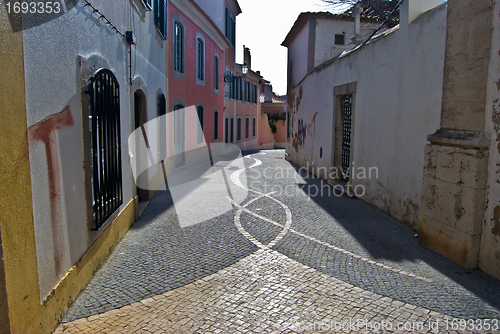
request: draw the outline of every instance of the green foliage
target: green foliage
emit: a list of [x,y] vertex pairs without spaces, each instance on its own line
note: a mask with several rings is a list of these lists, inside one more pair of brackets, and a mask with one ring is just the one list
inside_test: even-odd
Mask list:
[[271,119],[270,118],[268,122],[271,129],[273,133],[276,133],[277,131],[277,126],[275,120]]
[[267,115],[269,120],[273,120],[275,122],[280,120],[282,121],[286,121],[286,112],[283,116],[275,115],[269,115],[269,114]]

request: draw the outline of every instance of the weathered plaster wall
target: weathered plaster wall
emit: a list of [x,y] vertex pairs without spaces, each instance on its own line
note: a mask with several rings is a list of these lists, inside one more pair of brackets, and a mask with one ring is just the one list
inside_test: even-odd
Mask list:
[[258,144],[259,144],[258,148],[261,149],[270,149],[274,148],[274,135],[268,123],[268,118],[266,114],[260,114],[258,117]]
[[[420,16],[408,26],[401,27],[384,37],[339,59],[329,66],[311,74],[302,84],[291,89],[288,95],[288,108],[291,112],[291,137],[287,149],[291,160],[302,166],[329,168],[333,166],[333,131],[335,127],[336,99],[333,93],[334,87],[357,82],[353,116],[352,163],[355,167],[378,168],[378,178],[364,179],[352,178],[352,186],[362,185],[367,193],[362,199],[373,204],[413,228],[417,227],[420,204],[424,149],[427,142],[426,136],[439,128],[443,77],[446,12],[446,7],[442,6]],[[290,53],[299,51],[291,48]],[[320,150],[323,154],[320,159]]]
[[284,148],[286,147],[286,121],[280,120],[279,119],[276,123],[277,129],[276,133],[274,133],[274,142],[275,147]]
[[496,0],[494,4],[492,23],[493,28],[491,42],[491,51],[486,102],[485,132],[487,137],[491,139],[490,156],[488,174],[486,201],[486,207],[482,229],[479,257],[479,268],[500,280],[500,58],[500,1]]
[[[106,62],[115,75],[120,85],[120,93],[122,160],[124,208],[136,193],[128,156],[127,139],[133,128],[133,107],[129,82],[127,45],[123,38],[89,13],[89,9],[79,3],[73,10],[54,20],[24,32],[27,123],[28,127],[36,125],[46,118],[69,107],[69,117],[73,121],[64,128],[57,131],[55,149],[57,153],[60,174],[55,177],[61,180],[61,202],[54,204],[61,207],[62,232],[54,235],[51,227],[49,183],[46,146],[38,141],[30,141],[30,159],[33,190],[33,202],[40,288],[40,301],[45,298],[69,269],[80,259],[90,245],[89,230],[86,219],[83,163],[81,81],[89,78],[79,78],[80,69],[79,56],[86,57],[96,55]],[[144,83],[141,87],[146,96],[147,118],[151,119],[157,116],[157,91],[166,92],[166,68],[165,41],[158,40],[152,12],[145,12],[146,23],[130,2],[94,1],[94,5],[122,32],[135,28],[138,44],[132,48],[132,77],[140,77]],[[57,272],[55,262],[59,255],[62,259],[61,270]]]

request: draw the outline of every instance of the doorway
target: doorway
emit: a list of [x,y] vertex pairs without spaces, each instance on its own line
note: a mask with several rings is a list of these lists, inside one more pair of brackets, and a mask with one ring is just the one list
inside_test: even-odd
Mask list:
[[348,182],[349,178],[351,147],[352,121],[352,95],[344,95],[341,101],[342,121],[342,132],[341,171],[341,175],[342,181]]
[[186,124],[184,106],[180,104],[178,104],[173,107],[174,113],[174,139],[175,161],[175,169],[179,168],[185,165],[185,130]]
[[[135,125],[135,129],[142,129],[142,134],[146,143],[149,147],[147,137],[145,132],[144,125],[147,121],[146,105],[146,101],[144,93],[140,90],[137,90],[134,94],[134,107]],[[141,165],[144,166],[147,164],[147,159],[149,159],[148,152],[141,152],[141,150],[137,150],[136,154],[137,154],[136,160],[137,166],[137,171],[141,170]],[[136,191],[138,198],[139,202],[144,202],[149,200],[149,190],[136,186]],[[145,170],[141,175],[137,175],[137,180],[136,184],[146,184],[148,176],[148,170]],[[138,143],[136,147],[140,147]],[[139,140],[139,135],[136,140]]]

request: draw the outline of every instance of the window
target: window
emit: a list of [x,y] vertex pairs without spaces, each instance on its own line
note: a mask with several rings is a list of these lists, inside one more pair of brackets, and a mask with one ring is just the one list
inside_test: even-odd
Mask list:
[[229,8],[226,7],[226,11],[225,28],[225,35],[230,41],[231,39],[231,14]]
[[107,69],[101,69],[90,79],[89,90],[90,97],[89,110],[90,165],[92,192],[93,218],[98,230],[120,206],[123,202],[122,191],[121,141],[120,128],[120,109],[119,84],[113,73]]
[[226,144],[229,143],[229,121],[227,117],[225,119],[225,142]]
[[218,91],[219,89],[219,59],[217,55],[215,55],[214,58],[214,89]]
[[197,33],[200,37],[197,37],[196,43],[197,47],[196,52],[196,67],[197,65],[196,75],[197,83],[199,84],[203,84],[204,78],[205,56],[205,50],[204,41],[202,37]]
[[249,118],[250,117],[246,116],[245,121],[245,138],[249,138]]
[[230,126],[231,126],[230,133],[230,142],[232,143],[234,140],[234,121],[233,117],[231,117],[231,121]]
[[174,38],[173,45],[174,43],[173,52],[173,56],[174,70],[175,72],[184,73],[184,30],[183,26],[180,22],[176,21],[174,24]]
[[237,121],[237,141],[241,141],[241,118],[242,117],[238,116]]
[[175,105],[173,109],[174,111],[174,149],[175,159],[174,157],[175,169],[185,165],[185,155],[186,125],[186,119],[184,111],[175,112],[175,111],[184,109],[185,105],[179,103]]
[[231,86],[229,72],[228,68],[226,65],[224,72],[224,96],[225,98],[229,98],[230,96],[230,88]]
[[335,45],[345,45],[345,35],[341,34],[335,34]]
[[235,79],[235,99],[237,100],[241,99],[239,97],[239,87],[240,83],[239,81],[239,77],[236,76]]
[[243,81],[241,76],[238,77],[239,84],[238,89],[239,87],[239,100],[242,100],[243,98]]
[[251,82],[248,82],[248,102],[251,102],[253,99],[253,90],[252,92],[253,86]]
[[217,141],[218,139],[218,113],[217,109],[214,113],[214,141]]
[[197,113],[199,122],[199,126],[197,126],[197,143],[202,143],[204,138],[204,131],[203,133],[204,127],[204,113],[203,108],[202,106],[198,106],[197,109]]
[[244,100],[247,101],[248,101],[248,83],[245,79],[244,83],[245,87],[245,93]]
[[234,79],[233,72],[231,72],[231,74],[229,78],[229,97],[232,99],[234,99]]
[[235,24],[235,20],[231,20],[231,28],[232,26],[231,33],[231,42],[234,47],[235,44],[235,31],[236,33]]
[[[155,25],[160,33],[165,40],[167,36],[166,21],[167,23],[167,0],[154,0],[155,2],[154,11]],[[151,0],[147,0],[145,1],[151,3]]]
[[226,11],[225,30],[225,35],[231,43],[233,45],[235,45],[235,22],[231,14],[230,10],[226,6]]
[[255,137],[256,135],[256,118],[257,117],[253,116],[252,125],[252,136]]

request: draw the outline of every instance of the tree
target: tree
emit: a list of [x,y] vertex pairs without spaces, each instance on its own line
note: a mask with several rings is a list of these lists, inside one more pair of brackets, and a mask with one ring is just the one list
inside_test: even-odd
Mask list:
[[392,14],[385,24],[389,28],[393,27],[399,23],[399,9],[393,12],[394,9],[398,7],[403,0],[332,0],[321,0],[334,11],[343,11],[344,14],[351,14],[353,11],[356,4],[359,3],[363,9],[362,18],[367,18],[376,19],[382,22],[388,18]]

